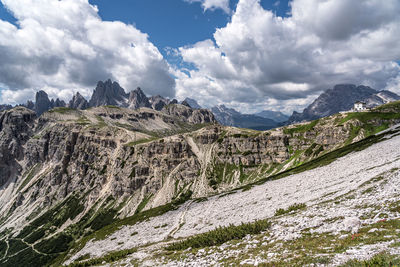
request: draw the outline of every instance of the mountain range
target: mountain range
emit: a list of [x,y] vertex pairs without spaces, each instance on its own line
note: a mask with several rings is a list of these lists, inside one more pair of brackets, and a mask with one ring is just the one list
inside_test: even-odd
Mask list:
[[[49,98],[46,92],[42,91],[37,92],[35,98],[35,102],[28,101],[24,106],[35,111],[39,116],[46,111],[50,110],[57,107],[65,107],[84,110],[91,107],[106,106],[114,106],[135,109],[145,107],[160,111],[166,106],[170,104],[178,104],[178,100],[174,99],[170,100],[159,95],[147,97],[140,87],[128,93],[116,82],[112,82],[110,79],[105,81],[99,81],[89,101],[87,101],[78,91],[68,103],[68,104],[58,99],[54,100]],[[223,125],[254,129],[257,130],[267,130],[276,127],[278,123],[284,121],[288,117],[279,112],[268,111],[264,111],[258,114],[243,114],[233,109],[225,107],[224,104],[211,108],[218,122]],[[202,109],[195,99],[186,98],[180,103],[193,109]],[[9,109],[13,106],[5,105],[0,109]]]
[[392,92],[384,90],[382,91],[378,91],[367,86],[362,86],[364,85],[357,86],[353,84],[339,84],[330,89],[327,90],[311,103],[308,107],[304,109],[302,113],[293,112],[288,121],[290,123],[305,121],[308,121],[324,117],[343,111],[347,111],[351,109],[356,101],[362,101],[366,103],[368,107],[373,107],[394,101],[400,100],[400,96]]
[[[358,86],[351,84],[339,84],[324,92],[300,113],[294,111],[290,117],[280,112],[264,110],[255,114],[243,114],[232,108],[229,108],[224,105],[220,105],[210,108],[216,119],[221,125],[252,129],[257,130],[268,130],[286,124],[291,124],[297,122],[313,120],[351,109],[356,101],[362,101],[366,103],[368,107],[373,107],[394,101],[400,100],[400,96],[392,92],[386,90],[378,91],[367,86],[362,85]],[[68,103],[58,99],[50,99],[45,91],[40,91],[36,93],[35,102],[28,101],[24,106],[35,111],[39,115],[46,111],[58,107],[67,107],[75,109],[86,109],[90,107],[106,106],[108,105],[134,109],[145,107],[160,111],[169,104],[178,104],[178,100],[165,98],[159,95],[147,97],[140,87],[128,93],[116,82],[112,82],[110,79],[104,82],[99,81],[89,101],[87,101],[78,91]],[[195,99],[187,98],[180,103],[193,109],[202,109]],[[1,105],[0,110],[6,110],[13,107],[9,105]]]

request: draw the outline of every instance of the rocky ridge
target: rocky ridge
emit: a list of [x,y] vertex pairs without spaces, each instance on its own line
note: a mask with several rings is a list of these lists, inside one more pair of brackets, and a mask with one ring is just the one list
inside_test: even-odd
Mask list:
[[[124,218],[154,208],[177,207],[188,199],[213,195],[269,177],[282,171],[302,164],[337,148],[361,139],[381,129],[400,122],[397,103],[381,107],[372,113],[340,114],[311,123],[295,125],[264,132],[215,125],[213,115],[203,110],[193,110],[183,104],[167,105],[161,112],[146,108],[135,110],[109,106],[78,110],[59,108],[50,111],[37,118],[33,112],[21,107],[0,113],[2,157],[15,163],[15,171],[2,177],[2,190],[0,194],[1,214],[7,215],[0,218],[0,236],[14,240],[24,240],[46,255],[43,260],[52,261],[51,255],[67,251],[70,245],[60,247],[61,251],[53,252],[45,244],[74,244],[62,240],[78,239],[83,235],[88,235],[119,218]],[[23,136],[17,138],[15,153],[8,153],[8,145],[17,133]],[[34,211],[27,215],[26,210]],[[60,218],[55,221],[47,218]]]
[[362,85],[358,86],[351,84],[338,84],[333,87],[333,89],[329,89],[324,92],[305,109],[304,109],[302,113],[294,112],[288,121],[289,123],[313,120],[327,116],[343,111],[347,111],[351,109],[356,101],[362,101],[367,103],[369,107],[373,107],[395,101],[400,100],[400,96],[389,91],[377,91],[367,86]]

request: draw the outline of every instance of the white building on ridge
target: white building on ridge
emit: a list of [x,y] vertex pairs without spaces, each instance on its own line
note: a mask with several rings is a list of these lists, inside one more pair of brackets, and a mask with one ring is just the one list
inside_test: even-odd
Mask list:
[[354,107],[353,110],[356,111],[365,111],[367,110],[366,103],[364,102],[358,101],[354,103]]

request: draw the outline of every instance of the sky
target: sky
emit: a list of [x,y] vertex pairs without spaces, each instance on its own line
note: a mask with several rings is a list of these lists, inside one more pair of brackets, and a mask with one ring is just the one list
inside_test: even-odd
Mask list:
[[32,98],[38,90],[45,90],[51,98],[58,98],[68,101],[78,91],[89,99],[98,81],[110,78],[118,82],[128,92],[140,86],[148,95],[161,95],[182,100],[186,97],[195,98],[201,106],[210,107],[221,103],[246,113],[251,113],[263,110],[275,110],[290,114],[293,110],[300,111],[309,104],[323,91],[341,83],[363,84],[379,90],[387,89],[400,94],[400,2],[396,0],[289,0],[112,0],[0,0],[0,103],[13,104],[23,103]]

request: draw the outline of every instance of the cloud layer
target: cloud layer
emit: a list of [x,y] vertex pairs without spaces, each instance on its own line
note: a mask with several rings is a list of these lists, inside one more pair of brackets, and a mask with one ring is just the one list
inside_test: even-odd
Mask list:
[[32,97],[34,90],[45,89],[51,97],[60,97],[68,100],[74,91],[80,91],[84,96],[89,96],[97,81],[109,78],[117,79],[126,90],[132,90],[139,86],[143,87],[149,94],[162,94],[166,96],[175,96],[175,82],[170,73],[168,65],[158,50],[148,39],[147,34],[141,32],[133,26],[116,21],[112,22],[102,21],[98,14],[97,7],[90,5],[87,0],[65,0],[61,1],[47,0],[0,0],[3,4],[17,19],[18,27],[7,22],[0,20],[0,84],[8,90],[2,91],[2,102],[17,103]]
[[193,64],[196,68],[185,72],[178,71],[177,90],[178,96],[189,95],[193,97],[201,95],[200,103],[214,104],[224,102],[240,107],[244,111],[252,111],[261,107],[285,110],[300,109],[324,89],[328,89],[337,83],[352,83],[369,85],[377,89],[392,89],[399,93],[400,67],[395,61],[400,60],[400,15],[400,1],[394,0],[380,1],[376,0],[360,1],[336,0],[292,0],[291,5],[291,15],[286,18],[276,16],[270,11],[263,9],[258,0],[240,0],[230,22],[224,27],[216,30],[213,40],[205,40],[190,46],[179,48],[180,54],[185,62]]
[[246,112],[268,109],[285,111],[300,110],[326,89],[338,83],[351,83],[368,85],[377,89],[388,89],[400,93],[400,52],[400,2],[396,0],[370,0],[360,1],[338,0],[294,0],[290,2],[290,15],[284,18],[262,8],[259,0],[239,0],[235,11],[229,10],[229,0],[184,0],[190,2],[200,2],[204,10],[221,9],[232,15],[231,20],[226,26],[216,30],[212,38],[177,49],[172,48],[169,54],[176,54],[182,61],[175,66],[169,65],[155,46],[149,40],[148,35],[130,25],[119,22],[104,21],[99,17],[97,7],[90,5],[88,0],[0,0],[17,19],[17,26],[0,19],[0,88],[7,88],[2,90],[0,102],[20,103],[32,97],[37,89],[45,89],[51,97],[70,99],[74,92],[79,91],[88,98],[97,81],[111,78],[119,81],[125,89],[130,90],[140,86],[148,93],[180,98],[191,97],[199,100],[200,104],[207,106],[223,103]]

